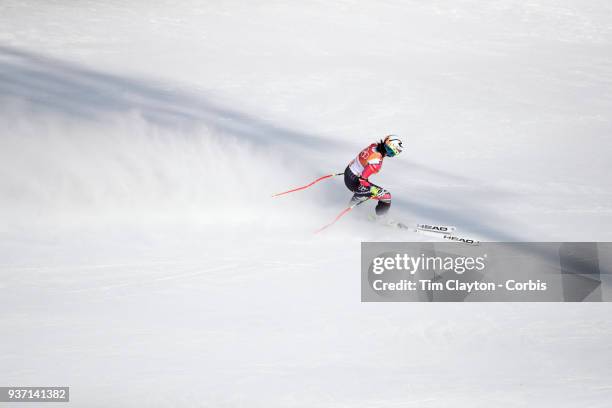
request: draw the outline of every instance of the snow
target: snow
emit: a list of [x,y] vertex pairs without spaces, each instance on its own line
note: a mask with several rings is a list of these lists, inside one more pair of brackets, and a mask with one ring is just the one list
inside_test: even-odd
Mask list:
[[324,181],[308,190],[272,200],[270,195],[341,170],[363,146],[390,132],[404,137],[405,153],[387,161],[374,181],[392,191],[394,217],[408,223],[424,222],[456,225],[463,234],[494,241],[609,241],[612,237],[612,186],[610,179],[612,84],[612,6],[603,1],[558,1],[312,2],[81,1],[76,3],[4,0],[0,6],[0,222],[0,385],[70,385],[72,406],[357,407],[390,406],[453,407],[606,407],[612,399],[612,331],[608,304],[360,304],[359,254],[361,241],[421,240],[424,236],[374,226],[365,219],[372,206],[361,206],[324,234],[311,233],[335,217],[350,198],[340,178]]

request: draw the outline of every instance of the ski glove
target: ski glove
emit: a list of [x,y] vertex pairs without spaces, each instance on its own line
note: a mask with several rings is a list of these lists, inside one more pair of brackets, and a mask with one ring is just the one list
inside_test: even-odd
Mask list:
[[373,186],[371,186],[370,191],[372,197],[381,197],[388,193],[385,189]]
[[360,195],[366,195],[374,198],[375,197],[381,197],[388,193],[385,189],[370,185],[369,187],[360,186],[356,192]]

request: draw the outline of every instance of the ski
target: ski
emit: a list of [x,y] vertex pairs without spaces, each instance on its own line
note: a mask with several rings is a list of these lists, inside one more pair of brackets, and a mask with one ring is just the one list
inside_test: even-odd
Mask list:
[[433,232],[437,233],[448,234],[453,232],[456,230],[456,226],[435,225],[427,224],[416,224],[416,229],[422,231]]
[[464,244],[474,246],[478,246],[480,243],[480,241],[470,238],[452,233],[447,233],[441,234],[440,232],[421,229],[416,229],[415,232],[434,238],[441,238],[445,240]]
[[477,246],[481,243],[479,241],[465,237],[448,234],[444,234],[442,238],[451,241],[462,243],[468,245]]

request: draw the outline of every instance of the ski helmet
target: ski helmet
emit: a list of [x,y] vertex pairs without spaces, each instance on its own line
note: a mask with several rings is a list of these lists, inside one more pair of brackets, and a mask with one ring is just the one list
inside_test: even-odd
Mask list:
[[386,152],[387,157],[393,157],[401,153],[403,149],[402,145],[402,141],[395,135],[387,135],[383,141]]

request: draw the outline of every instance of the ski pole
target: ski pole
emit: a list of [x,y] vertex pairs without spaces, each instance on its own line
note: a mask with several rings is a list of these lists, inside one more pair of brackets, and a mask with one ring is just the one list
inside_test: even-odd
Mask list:
[[308,188],[317,183],[328,178],[330,178],[336,176],[342,175],[345,173],[341,172],[343,173],[338,173],[326,175],[318,178],[310,183],[306,185],[299,187],[286,191],[272,195],[272,197],[276,197],[279,196],[293,192],[302,190]]
[[[357,206],[362,204],[373,198],[375,196],[371,196],[364,200],[351,205],[343,210],[337,215],[333,221],[315,231],[315,234],[317,234],[336,223],[337,221]],[[379,188],[379,189],[384,191],[385,190],[381,187],[375,184],[368,181],[372,186]],[[365,180],[361,178],[360,176],[360,179]]]
[[333,221],[315,231],[315,234],[317,234],[336,223],[339,219],[345,215],[357,206],[362,204],[371,199],[369,196],[366,200],[360,201],[356,203],[351,205],[343,210],[335,217]]

